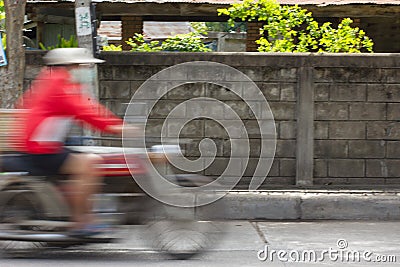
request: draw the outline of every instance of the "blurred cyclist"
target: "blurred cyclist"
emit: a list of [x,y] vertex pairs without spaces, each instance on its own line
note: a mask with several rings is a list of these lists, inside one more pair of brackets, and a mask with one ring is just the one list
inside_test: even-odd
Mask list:
[[82,121],[102,131],[121,135],[123,121],[114,115],[104,107],[82,92],[82,86],[75,77],[78,69],[84,67],[83,64],[101,63],[105,61],[93,57],[88,50],[81,48],[60,48],[49,51],[44,57],[45,64],[51,67],[43,69],[34,82],[32,88],[25,93],[22,99],[22,104],[18,108],[26,109],[21,118],[22,127],[13,143],[18,152],[22,153],[26,159],[24,169],[32,175],[52,176],[57,175],[68,175],[69,179],[65,191],[66,197],[71,207],[74,224],[70,234],[83,235],[90,235],[98,232],[98,227],[91,213],[92,204],[90,199],[91,195],[100,190],[101,178],[95,167],[103,159],[99,156],[94,154],[77,153],[67,149],[63,146],[71,123],[75,121]]

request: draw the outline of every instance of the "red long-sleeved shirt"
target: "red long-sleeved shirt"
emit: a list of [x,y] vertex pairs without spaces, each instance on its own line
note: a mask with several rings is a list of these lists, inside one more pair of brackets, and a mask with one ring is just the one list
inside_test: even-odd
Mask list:
[[44,70],[39,75],[30,90],[24,94],[21,108],[27,111],[20,115],[18,122],[23,127],[16,134],[12,141],[16,150],[27,153],[40,154],[47,154],[56,153],[60,151],[72,121],[83,121],[103,131],[110,125],[122,125],[122,120],[114,115],[102,105],[93,101],[89,95],[82,93],[81,85],[73,82],[69,73],[64,67],[58,67],[51,70]]

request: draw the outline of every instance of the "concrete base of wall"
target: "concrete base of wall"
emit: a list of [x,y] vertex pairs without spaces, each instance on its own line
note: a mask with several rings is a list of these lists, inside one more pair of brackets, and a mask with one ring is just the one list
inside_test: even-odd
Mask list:
[[313,191],[305,190],[294,190],[290,191],[276,190],[277,191],[240,192],[240,191],[228,193],[224,198],[212,204],[197,209],[197,214],[201,216],[213,218],[235,220],[334,220],[400,220],[400,190],[385,191],[359,190],[340,190],[336,191],[328,190],[317,190]]

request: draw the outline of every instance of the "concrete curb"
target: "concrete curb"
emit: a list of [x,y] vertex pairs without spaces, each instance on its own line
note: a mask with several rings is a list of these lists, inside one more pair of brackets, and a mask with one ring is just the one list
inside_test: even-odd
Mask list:
[[400,220],[400,192],[396,191],[361,191],[357,190],[331,191],[324,190],[318,191],[297,190],[295,191],[268,191],[246,192],[230,192],[225,197],[218,201],[209,205],[197,208],[196,213],[201,216],[217,219],[252,220]]

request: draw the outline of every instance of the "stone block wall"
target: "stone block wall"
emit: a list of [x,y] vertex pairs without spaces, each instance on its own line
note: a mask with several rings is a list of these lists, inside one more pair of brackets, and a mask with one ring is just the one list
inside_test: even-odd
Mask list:
[[[328,55],[310,54],[220,53],[155,53],[105,52],[100,56],[108,62],[99,66],[100,101],[122,117],[131,97],[149,77],[170,66],[191,61],[208,61],[222,63],[235,68],[244,73],[256,83],[268,101],[275,119],[277,141],[275,158],[268,176],[262,188],[277,186],[322,186],[327,187],[337,185],[375,186],[400,184],[400,124],[397,119],[400,115],[400,54],[353,55],[335,54]],[[164,119],[175,106],[185,100],[195,97],[209,97],[223,101],[239,114],[249,133],[250,151],[250,160],[248,166],[238,166],[245,169],[245,176],[241,179],[239,188],[246,188],[251,178],[259,158],[260,134],[256,120],[246,104],[237,96],[225,88],[205,83],[179,86],[161,98],[152,113],[148,122],[148,135],[158,136]],[[217,150],[215,163],[200,173],[215,177],[223,171],[229,157],[230,143],[225,130],[215,122],[205,119],[198,119],[189,123],[183,128],[181,137],[189,139],[191,143],[183,144],[188,158],[195,159],[200,156],[198,145],[204,137],[213,138]],[[28,66],[27,85],[37,67],[32,64]],[[154,87],[155,93],[163,88]],[[215,110],[216,114],[225,112],[221,110]],[[114,142],[105,145],[119,145]],[[246,87],[242,91],[246,95]]]

